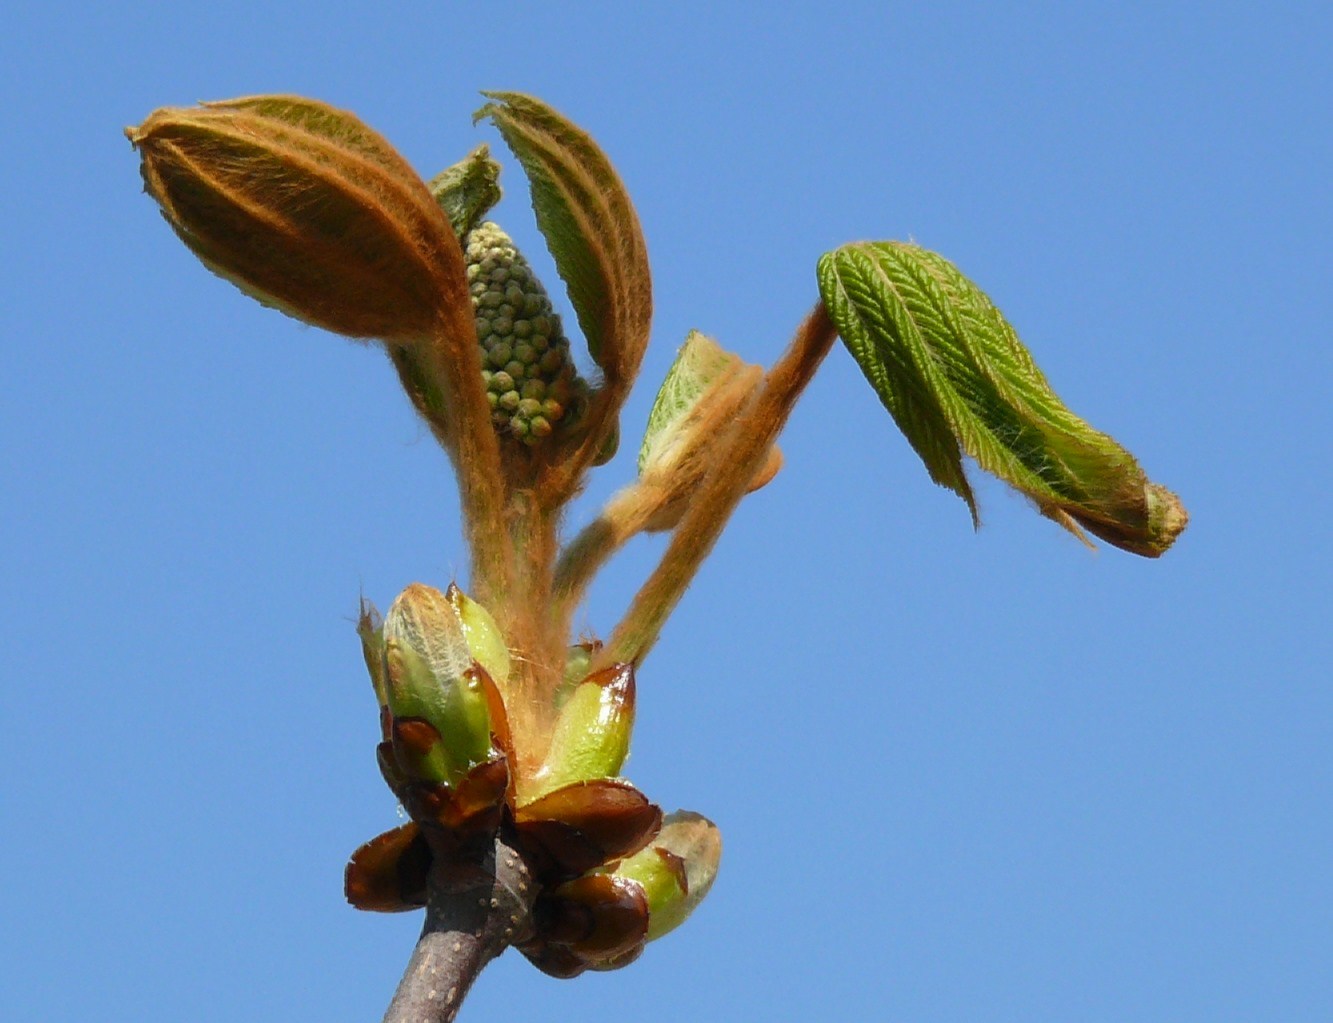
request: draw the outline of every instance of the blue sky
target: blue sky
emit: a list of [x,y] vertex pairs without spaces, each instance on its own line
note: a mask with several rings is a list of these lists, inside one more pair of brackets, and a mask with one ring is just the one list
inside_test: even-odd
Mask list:
[[[557,983],[508,955],[483,974],[462,1018],[971,1021],[1315,1021],[1333,1016],[1329,540],[1319,518],[1328,494],[1331,20],[1316,4],[885,4],[812,5],[293,4],[23,6],[6,16],[3,190],[5,350],[0,557],[10,707],[1,755],[4,1013],[13,1019],[374,1020],[388,1001],[420,921],[355,913],[340,898],[346,854],[397,817],[374,768],[375,712],[351,622],[361,593],[385,606],[409,581],[444,584],[465,565],[447,464],[413,417],[383,356],[262,309],[197,265],[140,192],[136,160],[120,131],[156,107],[258,92],[300,92],[357,110],[428,176],[495,133],[469,123],[481,87],[533,91],[587,126],[615,161],[639,207],[656,275],[654,342],[624,421],[628,442],[572,514],[577,523],[632,473],[636,434],[678,343],[696,326],[752,361],[771,362],[815,296],[815,259],[846,240],[910,238],[951,258],[1002,307],[1070,406],[1124,443],[1191,508],[1192,528],[1161,562],[1083,550],[996,483],[980,483],[984,529],[973,534],[963,504],[930,482],[844,351],[834,351],[783,435],[787,468],[744,506],[643,670],[631,777],[659,802],[702,811],[721,825],[726,849],[719,882],[697,916],[623,972]],[[594,591],[580,625],[607,633],[661,547],[647,540],[625,552]],[[496,213],[554,285],[515,164],[506,154],[508,198]]]

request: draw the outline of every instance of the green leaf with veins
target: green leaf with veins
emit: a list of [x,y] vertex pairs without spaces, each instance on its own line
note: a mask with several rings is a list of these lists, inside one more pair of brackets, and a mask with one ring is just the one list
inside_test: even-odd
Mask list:
[[1084,529],[1125,550],[1152,558],[1164,553],[1183,529],[1188,517],[1175,494],[1148,480],[1132,455],[1109,436],[1093,429],[1061,402],[1008,322],[983,292],[945,258],[912,244],[862,241],[823,255],[817,267],[821,296],[845,344],[936,482],[958,493],[977,520],[976,501],[963,468],[963,455],[1032,498],[1041,512],[1082,538]]
[[527,173],[535,215],[570,297],[592,357],[610,385],[624,389],[636,374],[648,337],[651,315],[651,282],[645,243],[634,207],[608,158],[587,133],[536,98],[515,92],[483,92],[491,101],[475,113],[474,120],[490,118]]
[[688,419],[698,403],[711,388],[737,372],[744,364],[739,357],[723,349],[710,338],[698,331],[691,331],[662,384],[650,413],[638,459],[639,470],[642,475],[648,465],[660,457],[665,448],[677,439],[677,427]]

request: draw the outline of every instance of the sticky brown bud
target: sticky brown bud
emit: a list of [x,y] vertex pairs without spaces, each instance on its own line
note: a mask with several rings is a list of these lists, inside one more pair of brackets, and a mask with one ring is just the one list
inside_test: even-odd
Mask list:
[[297,96],[259,96],[156,111],[127,135],[138,150],[146,189],[185,244],[210,268],[258,300],[309,323],[346,335],[407,343],[430,333],[444,303],[466,303],[467,293],[461,251],[447,219],[419,177],[388,142],[349,113]]

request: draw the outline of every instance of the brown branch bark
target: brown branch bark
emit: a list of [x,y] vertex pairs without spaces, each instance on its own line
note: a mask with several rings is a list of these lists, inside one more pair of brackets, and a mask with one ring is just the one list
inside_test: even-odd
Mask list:
[[438,871],[432,874],[424,928],[382,1023],[453,1023],[468,991],[484,967],[527,931],[536,888],[520,853],[502,837],[497,837],[493,854],[480,870],[461,880]]

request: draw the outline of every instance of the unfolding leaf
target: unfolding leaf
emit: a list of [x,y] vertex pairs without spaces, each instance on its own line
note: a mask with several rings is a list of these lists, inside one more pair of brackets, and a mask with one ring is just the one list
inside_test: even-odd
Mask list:
[[1154,558],[1165,552],[1188,520],[1176,495],[1147,479],[1133,456],[1110,437],[1093,429],[1062,404],[1013,330],[989,299],[950,262],[915,245],[892,242],[849,244],[822,257],[817,268],[822,297],[845,344],[936,482],[960,494],[976,518],[975,500],[961,463],[964,455],[1029,496],[1042,513],[1081,537],[1082,527],[1124,550]]
[[461,161],[446,169],[428,182],[428,190],[444,212],[459,239],[463,239],[501,198],[501,189],[498,183],[500,165],[489,155],[489,147],[483,144],[477,147]]
[[691,331],[687,337],[661,386],[653,404],[638,457],[638,467],[641,475],[652,463],[662,461],[672,447],[678,446],[679,429],[708,392],[725,384],[743,371],[745,364],[738,356],[727,351],[706,335],[698,331]]
[[435,331],[447,310],[468,296],[460,248],[421,180],[388,142],[348,112],[296,96],[259,96],[155,111],[140,127],[126,131],[141,155],[144,184],[177,234],[206,265],[260,301],[310,323],[353,337],[374,337],[412,344]]
[[[719,443],[763,384],[764,370],[721,348],[715,341],[698,331],[691,331],[659,390],[652,409],[639,454],[640,489],[645,500],[651,495],[656,505],[647,514],[646,530],[657,531],[673,528],[688,505],[689,499],[716,462]],[[774,445],[766,461],[750,482],[749,491],[757,490],[773,479],[781,465],[781,453]]]
[[651,314],[651,283],[646,248],[636,212],[610,161],[589,135],[539,99],[516,92],[484,92],[491,101],[474,114],[474,119],[490,118],[521,163],[529,179],[534,212],[565,285],[594,360],[603,371],[608,385],[625,386],[635,375],[647,343]]

